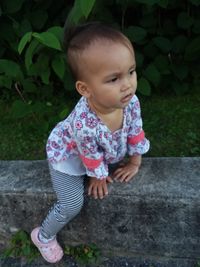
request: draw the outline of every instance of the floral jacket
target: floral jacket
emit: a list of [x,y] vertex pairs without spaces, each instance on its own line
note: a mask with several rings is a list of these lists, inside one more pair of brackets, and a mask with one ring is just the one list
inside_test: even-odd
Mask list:
[[108,175],[108,164],[115,163],[123,159],[126,154],[131,155],[145,154],[149,149],[149,141],[145,138],[145,134],[142,127],[142,121],[139,101],[136,95],[134,95],[129,104],[124,110],[123,124],[122,128],[112,133],[108,128],[94,112],[90,108],[86,98],[82,97],[81,98],[69,116],[65,120],[58,123],[49,136],[46,147],[48,159],[53,168],[72,175],[86,174],[99,179],[105,179]]

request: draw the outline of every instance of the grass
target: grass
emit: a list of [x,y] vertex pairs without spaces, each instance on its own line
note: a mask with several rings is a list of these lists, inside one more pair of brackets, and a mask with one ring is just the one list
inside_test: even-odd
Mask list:
[[148,151],[148,156],[154,157],[155,156],[177,156],[181,157],[186,156],[200,156],[200,92],[196,91],[190,94],[179,96],[170,96],[164,97],[154,96],[141,100],[143,121],[144,121],[144,127],[147,136],[151,142],[151,148],[149,152]]
[[[154,157],[169,156],[200,156],[200,93],[197,89],[185,95],[178,96],[168,95],[159,96],[157,95],[153,95],[149,97],[143,97],[139,96],[142,108],[142,114],[146,136],[151,140],[151,148],[146,156]],[[45,146],[49,131],[41,130],[41,125],[36,128],[36,123],[32,118],[16,119],[9,118],[9,105],[2,102],[0,102],[0,114],[1,118],[0,137],[0,160],[11,160],[22,159],[26,160],[45,159]],[[55,112],[51,110],[51,114],[57,112],[55,108]]]
[[16,160],[22,159],[26,160],[43,159],[45,158],[45,146],[47,134],[41,133],[33,127],[33,123],[30,119],[24,120],[26,119],[16,121],[11,119],[9,120],[1,118],[0,137],[1,141],[0,146],[0,160]]

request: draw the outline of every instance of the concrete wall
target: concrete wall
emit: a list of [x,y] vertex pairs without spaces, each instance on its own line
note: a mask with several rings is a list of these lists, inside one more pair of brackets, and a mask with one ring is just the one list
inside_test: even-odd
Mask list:
[[[81,213],[61,231],[59,237],[64,244],[96,243],[105,255],[113,255],[131,257],[135,255],[145,257],[154,257],[192,259],[200,259],[200,158],[144,158],[142,166],[139,173],[132,181],[127,184],[115,183],[109,186],[109,196],[102,200],[96,200],[86,197],[84,207]],[[0,161],[0,243],[4,246],[9,236],[18,229],[29,231],[41,222],[55,198],[51,185],[46,161]]]

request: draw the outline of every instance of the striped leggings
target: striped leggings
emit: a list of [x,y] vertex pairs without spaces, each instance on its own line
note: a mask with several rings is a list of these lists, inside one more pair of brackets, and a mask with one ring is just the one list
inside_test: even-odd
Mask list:
[[59,231],[73,218],[79,213],[83,205],[84,199],[84,184],[85,176],[75,176],[66,174],[55,170],[49,165],[53,188],[57,197],[57,201],[54,205],[50,210],[46,218],[43,222],[40,231],[40,235],[46,239],[50,239],[54,238]]

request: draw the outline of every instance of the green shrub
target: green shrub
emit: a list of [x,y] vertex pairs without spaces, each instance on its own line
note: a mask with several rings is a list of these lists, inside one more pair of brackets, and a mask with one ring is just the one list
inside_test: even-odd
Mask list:
[[[69,106],[73,105],[75,97],[73,82],[65,60],[62,44],[63,26],[66,19],[68,24],[75,24],[89,20],[100,20],[112,24],[124,32],[134,44],[136,54],[138,78],[138,91],[145,95],[149,95],[153,92],[158,93],[171,93],[182,94],[190,90],[195,82],[199,82],[200,68],[200,20],[198,15],[200,4],[199,0],[181,1],[159,0],[75,0],[73,6],[65,1],[48,1],[2,0],[0,6],[1,21],[0,26],[0,80],[1,96],[4,100],[12,102],[12,115],[17,117],[34,116],[44,120],[49,106],[57,104],[55,98],[63,99],[67,106],[61,105],[59,118],[65,117],[69,110]],[[16,101],[16,96],[21,98]]]

